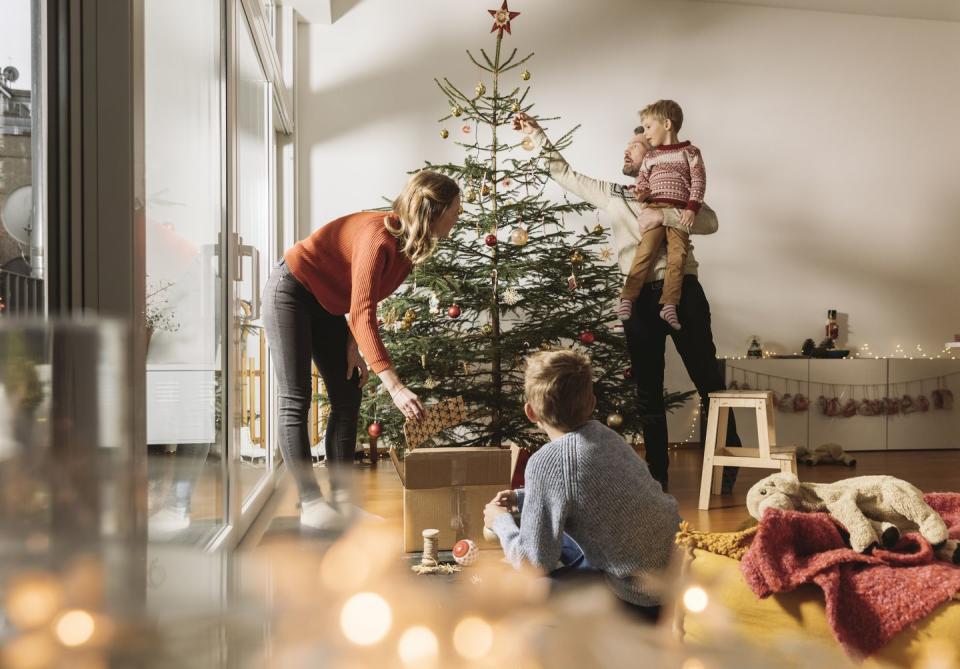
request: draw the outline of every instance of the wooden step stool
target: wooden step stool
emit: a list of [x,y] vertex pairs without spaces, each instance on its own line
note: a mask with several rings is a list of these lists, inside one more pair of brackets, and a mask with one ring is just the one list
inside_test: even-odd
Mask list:
[[[711,490],[713,494],[719,494],[722,480],[722,467],[728,466],[775,469],[784,472],[797,473],[796,450],[793,446],[776,447],[775,417],[771,391],[721,391],[710,393],[699,502],[698,509],[709,510]],[[752,408],[756,414],[759,448],[725,447],[730,412],[733,407]]]

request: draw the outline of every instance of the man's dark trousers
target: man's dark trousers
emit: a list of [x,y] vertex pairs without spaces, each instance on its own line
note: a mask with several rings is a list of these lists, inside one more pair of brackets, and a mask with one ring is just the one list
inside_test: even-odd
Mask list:
[[[671,337],[691,379],[700,395],[704,417],[709,404],[709,393],[725,389],[725,382],[718,365],[712,333],[709,303],[695,275],[687,274],[683,278],[682,295],[678,308],[681,331],[675,331],[660,317],[662,281],[648,282],[643,288],[633,307],[632,315],[624,324],[625,333],[638,393],[638,405],[642,415],[646,417],[643,432],[647,462],[652,475],[666,488],[668,483],[667,422],[663,399],[666,336]],[[736,478],[738,468],[724,467],[722,485],[724,492],[729,492]],[[741,446],[732,411],[728,427],[727,446]],[[701,420],[701,443],[705,443],[705,421]]]

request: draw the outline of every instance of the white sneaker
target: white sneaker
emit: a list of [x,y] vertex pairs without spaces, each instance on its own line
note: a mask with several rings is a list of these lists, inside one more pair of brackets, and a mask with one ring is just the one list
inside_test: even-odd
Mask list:
[[347,519],[325,500],[321,498],[302,503],[300,513],[300,524],[313,529],[325,531],[341,530],[344,526]]
[[178,511],[168,508],[164,508],[148,518],[148,537],[151,539],[166,539],[187,529],[191,523],[189,516],[184,512]]

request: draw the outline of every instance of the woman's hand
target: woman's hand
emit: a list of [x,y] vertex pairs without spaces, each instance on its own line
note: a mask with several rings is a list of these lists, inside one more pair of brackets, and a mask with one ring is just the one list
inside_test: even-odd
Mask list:
[[389,391],[392,399],[396,406],[407,419],[422,419],[424,415],[424,408],[418,396],[405,386],[400,386],[398,389]]
[[513,129],[518,130],[526,134],[530,134],[540,129],[540,127],[536,120],[531,117],[524,112],[520,112],[515,115],[513,119]]
[[347,359],[346,372],[346,377],[349,381],[353,376],[355,370],[359,370],[359,386],[363,387],[366,383],[369,377],[369,372],[366,364],[359,352],[357,344],[353,337],[350,337],[347,344],[346,359]]

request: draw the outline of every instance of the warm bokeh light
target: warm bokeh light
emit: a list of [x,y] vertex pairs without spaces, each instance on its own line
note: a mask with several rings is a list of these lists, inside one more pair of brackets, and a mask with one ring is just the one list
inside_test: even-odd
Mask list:
[[476,660],[482,658],[490,652],[493,642],[493,630],[490,624],[478,617],[472,616],[465,618],[458,623],[453,633],[453,643],[457,652],[466,659]]
[[684,592],[683,599],[683,603],[686,609],[694,613],[699,613],[704,611],[707,607],[709,598],[706,592],[702,587],[694,586],[689,588]]
[[85,611],[79,610],[72,610],[63,614],[56,623],[55,631],[60,642],[67,646],[81,646],[92,638],[95,628],[95,623],[93,617]]
[[438,643],[436,635],[429,629],[423,626],[414,626],[405,631],[398,642],[398,654],[405,665],[421,667],[430,665],[435,660],[438,653]]
[[57,579],[48,573],[36,571],[24,573],[14,579],[10,586],[6,599],[6,613],[11,622],[20,629],[29,629],[41,626],[50,622],[61,608],[63,600],[63,588]]
[[45,631],[39,631],[23,635],[5,642],[0,648],[0,666],[12,669],[44,669],[55,666],[63,649],[57,645],[50,634]]
[[348,640],[358,645],[372,645],[382,640],[389,631],[392,623],[392,614],[389,604],[379,595],[375,593],[365,592],[353,596],[347,600],[342,609],[340,619],[341,629]]
[[706,665],[699,659],[694,657],[692,657],[685,660],[681,668],[682,669],[706,669]]

